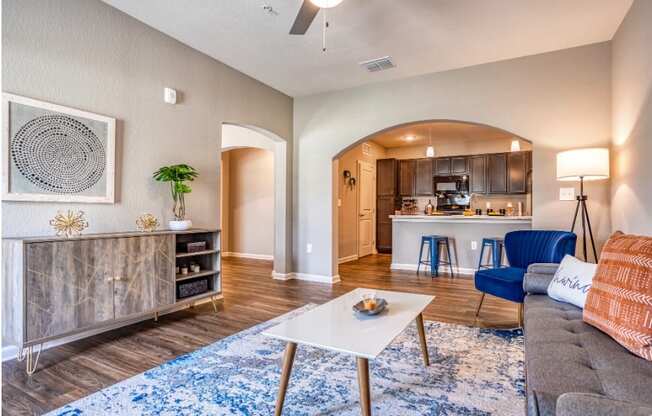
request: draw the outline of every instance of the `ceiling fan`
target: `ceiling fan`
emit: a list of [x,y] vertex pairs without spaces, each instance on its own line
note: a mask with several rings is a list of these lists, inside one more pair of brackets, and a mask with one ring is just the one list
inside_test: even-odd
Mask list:
[[304,0],[289,33],[293,35],[301,35],[305,34],[318,13],[322,9],[332,8],[340,4],[344,0]]

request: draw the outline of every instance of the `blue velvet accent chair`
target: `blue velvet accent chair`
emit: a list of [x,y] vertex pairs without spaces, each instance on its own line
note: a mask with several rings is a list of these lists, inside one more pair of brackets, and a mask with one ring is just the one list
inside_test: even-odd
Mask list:
[[576,237],[574,233],[563,231],[539,230],[520,230],[507,233],[504,240],[505,250],[509,265],[508,267],[495,268],[478,270],[475,275],[475,288],[483,293],[476,312],[476,317],[478,316],[486,293],[521,304],[519,308],[519,322],[522,323],[522,305],[525,294],[523,288],[523,278],[529,265],[535,263],[559,263],[566,254],[575,255]]

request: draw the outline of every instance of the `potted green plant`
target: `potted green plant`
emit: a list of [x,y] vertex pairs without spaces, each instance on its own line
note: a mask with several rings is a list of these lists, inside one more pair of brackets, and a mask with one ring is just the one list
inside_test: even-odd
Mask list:
[[191,182],[198,176],[198,172],[191,166],[184,164],[176,164],[178,165],[164,166],[160,168],[153,174],[153,178],[160,182],[170,182],[171,192],[173,200],[173,208],[174,220],[169,220],[169,228],[173,230],[186,230],[192,227],[192,221],[185,218],[186,211],[185,202],[185,194],[189,193],[193,190],[187,182]]

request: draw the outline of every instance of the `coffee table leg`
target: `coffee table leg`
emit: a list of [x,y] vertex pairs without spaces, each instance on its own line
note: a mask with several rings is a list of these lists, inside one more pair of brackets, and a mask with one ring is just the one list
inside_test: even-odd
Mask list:
[[429,357],[427,345],[426,340],[424,327],[422,314],[419,314],[416,318],[416,324],[418,331],[422,352],[424,363],[427,366],[429,366]]
[[297,344],[292,342],[288,342],[285,350],[284,359],[281,377],[280,382],[279,391],[276,404],[275,412],[275,416],[281,416],[285,397],[295,355]]
[[368,359],[364,358],[357,357],[357,369],[359,386],[360,396],[361,411],[363,416],[371,416],[370,393],[369,378],[368,363]]

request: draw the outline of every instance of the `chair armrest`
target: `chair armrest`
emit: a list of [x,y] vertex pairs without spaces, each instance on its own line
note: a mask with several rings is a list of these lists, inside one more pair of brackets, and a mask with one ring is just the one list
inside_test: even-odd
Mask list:
[[652,415],[652,407],[642,405],[630,402],[615,400],[601,395],[585,393],[564,393],[557,399],[556,410],[556,416],[584,416],[588,415],[595,416],[648,416]]
[[531,294],[547,294],[547,289],[555,273],[559,266],[559,264],[551,263],[534,263],[529,266],[524,277],[523,286],[524,292]]

